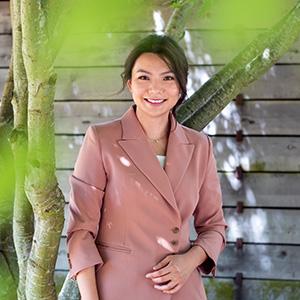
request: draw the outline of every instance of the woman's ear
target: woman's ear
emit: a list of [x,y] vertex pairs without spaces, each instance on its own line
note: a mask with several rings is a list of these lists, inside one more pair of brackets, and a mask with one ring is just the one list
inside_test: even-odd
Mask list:
[[131,85],[132,83],[130,78],[128,81],[127,79],[127,87],[130,92],[131,92]]

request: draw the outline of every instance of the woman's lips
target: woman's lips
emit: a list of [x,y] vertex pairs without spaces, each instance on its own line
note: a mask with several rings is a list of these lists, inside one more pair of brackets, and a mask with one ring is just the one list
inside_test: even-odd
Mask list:
[[162,99],[156,98],[158,99],[154,98],[145,98],[143,99],[149,103],[156,105],[162,104],[166,99]]

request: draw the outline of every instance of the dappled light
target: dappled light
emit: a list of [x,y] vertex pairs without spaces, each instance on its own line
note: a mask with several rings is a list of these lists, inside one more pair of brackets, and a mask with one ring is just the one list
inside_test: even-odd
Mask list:
[[171,252],[174,252],[174,248],[172,246],[169,241],[162,237],[157,236],[156,239],[158,244],[165,249]]
[[153,11],[153,17],[154,25],[154,29],[157,34],[162,34],[163,30],[165,26],[165,23],[161,15],[161,12],[159,11]]
[[122,156],[121,158],[120,156],[120,160],[121,164],[127,167],[129,167],[131,164],[128,159]]

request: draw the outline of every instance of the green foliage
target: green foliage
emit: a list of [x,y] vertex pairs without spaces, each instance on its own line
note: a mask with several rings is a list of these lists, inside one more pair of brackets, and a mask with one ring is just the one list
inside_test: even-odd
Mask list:
[[217,280],[210,278],[204,281],[205,288],[207,296],[208,299],[229,300],[234,299],[234,290],[233,281],[229,280]]
[[171,0],[170,3],[170,7],[175,8],[173,9],[179,8],[187,2],[189,1],[187,0]]
[[[297,0],[288,0],[284,1],[280,0],[254,0],[250,1],[230,0],[204,0],[196,16],[199,21],[200,27],[204,24],[209,23],[211,28],[224,29],[223,35],[217,35],[217,41],[213,33],[208,41],[207,41],[212,49],[225,49],[223,48],[242,49],[245,45],[245,40],[247,40],[244,29],[252,28],[257,30],[270,28],[272,26],[286,14],[295,4]],[[228,38],[228,32],[224,31],[229,28],[234,31],[236,39],[232,39]]]
[[0,130],[0,136],[2,137],[0,140],[0,220],[1,218],[0,224],[5,223],[4,219],[5,220],[10,220],[12,216],[13,210],[13,205],[14,183],[14,165],[13,156],[11,150],[10,145],[6,137],[6,132],[5,134],[1,128]]
[[119,48],[119,41],[116,39],[109,41],[102,33],[104,32],[108,34],[111,32],[128,31],[132,24],[137,24],[142,23],[146,12],[152,14],[151,10],[146,9],[147,1],[137,0],[115,0],[109,1],[87,0],[85,1],[77,1],[63,18],[64,27],[68,29],[64,38],[65,41],[64,46],[60,51],[66,51],[70,57],[70,53],[74,53],[74,65],[76,65],[76,53],[84,52],[87,48],[86,45],[93,45],[90,49],[90,51],[94,51],[93,46],[104,48],[106,47],[113,48]]

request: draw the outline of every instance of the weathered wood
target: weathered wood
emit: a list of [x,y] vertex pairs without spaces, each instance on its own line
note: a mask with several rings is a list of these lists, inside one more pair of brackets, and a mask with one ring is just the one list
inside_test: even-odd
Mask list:
[[[213,137],[214,149],[217,160],[217,166],[220,171],[234,171],[240,164],[245,171],[266,171],[270,172],[279,171],[300,171],[300,165],[299,161],[300,153],[300,138],[292,137],[245,137],[243,142],[239,143],[232,137]],[[73,168],[80,146],[82,142],[83,136],[66,136],[56,136],[56,156],[57,168]]]
[[244,135],[252,134],[259,135],[299,135],[300,131],[300,124],[298,120],[300,113],[300,101],[290,101],[286,100],[278,101],[274,100],[258,101],[245,101],[243,106],[237,106],[235,102],[230,102],[217,117],[212,121],[208,125],[204,130],[207,133],[211,135],[218,134],[235,134],[239,130],[243,130]]
[[[74,99],[93,100],[111,100],[115,99],[119,100],[132,98],[128,91],[118,94],[111,95],[117,92],[121,87],[121,80],[120,75],[123,69],[119,67],[104,67],[102,68],[67,68],[57,69],[58,77],[56,96],[56,100],[70,100]],[[251,84],[245,89],[241,91],[247,98],[270,99],[274,98],[283,99],[300,99],[300,91],[297,84],[300,80],[300,65],[275,65],[266,74],[256,81]],[[191,84],[188,89],[190,95],[203,84],[208,79],[207,75],[211,67],[191,66],[189,80]],[[3,89],[4,81],[6,77],[7,69],[0,69],[0,91]],[[216,66],[215,72],[221,68]]]
[[235,244],[228,244],[224,252],[220,257],[219,261],[218,272],[217,272],[219,276],[232,276],[238,272],[242,272],[244,277],[252,278],[273,279],[281,279],[300,280],[300,263],[298,255],[300,248],[299,246],[277,245],[264,245],[254,244],[244,245],[242,250],[237,250]]
[[0,33],[11,33],[11,21],[10,16],[9,1],[1,1],[0,4]]
[[54,106],[55,114],[55,129],[56,133],[69,133],[84,134],[87,128],[90,124],[109,121],[119,117],[130,107],[133,102],[131,101],[126,101],[122,101],[114,102],[113,101],[99,102],[56,102]]
[[[244,207],[250,207],[254,208],[259,207],[266,207],[273,208],[271,207],[296,208],[300,208],[300,201],[299,197],[300,193],[300,174],[289,174],[281,173],[277,174],[267,173],[246,173],[242,182],[238,180],[233,172],[226,173],[219,173],[221,184],[223,199],[223,207],[236,206],[237,201],[244,201]],[[69,170],[57,170],[56,175],[57,175],[59,184],[64,194],[66,203],[69,201],[69,190],[70,192],[69,177],[73,171]]]
[[[300,101],[277,100],[261,101],[247,100],[242,107],[237,106],[234,102],[230,103],[203,131],[209,135],[222,134],[236,134],[236,131],[242,129],[244,135],[252,134],[259,135],[298,135],[300,132],[300,124],[297,119],[300,114]],[[111,101],[97,102],[69,102],[55,102],[55,127],[56,133],[62,134],[77,133],[84,134],[89,124],[105,122],[120,117],[129,107],[134,102],[125,100],[116,102]]]
[[[244,277],[251,278],[295,280],[300,280],[300,260],[298,259],[298,255],[300,247],[299,246],[279,245],[271,245],[249,244],[244,245],[243,250],[237,250],[234,244],[228,244],[219,258],[217,270],[217,276],[234,277],[236,272],[243,272]],[[62,237],[60,244],[59,253],[56,265],[56,269],[63,270],[68,270],[68,267],[66,251],[66,239]]]
[[280,173],[276,174],[268,173],[248,173],[244,174],[243,182],[237,179],[234,173],[229,172],[227,173],[219,174],[221,183],[223,198],[223,205],[236,205],[238,201],[243,201],[245,207],[287,207],[300,207],[300,174],[288,174]]
[[[228,241],[235,242],[237,238],[243,238],[244,242],[257,243],[273,243],[300,244],[300,235],[297,229],[300,225],[299,215],[300,209],[296,210],[280,209],[244,209],[243,213],[237,213],[236,209],[228,208],[224,208],[224,213],[226,221],[228,225],[227,236]],[[191,233],[192,239],[196,239],[196,232],[191,225]]]
[[[12,48],[12,36],[10,35],[0,35],[0,67],[7,67],[9,66]],[[0,5],[1,7],[1,2]]]

